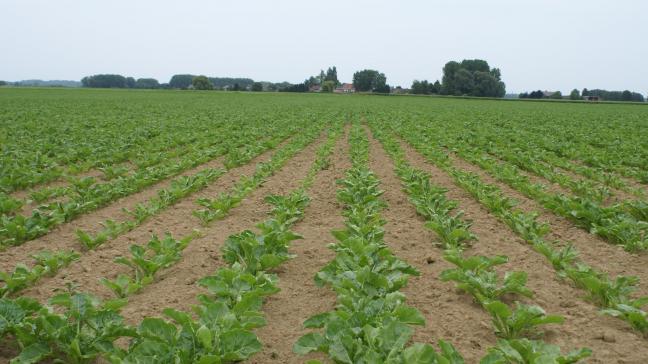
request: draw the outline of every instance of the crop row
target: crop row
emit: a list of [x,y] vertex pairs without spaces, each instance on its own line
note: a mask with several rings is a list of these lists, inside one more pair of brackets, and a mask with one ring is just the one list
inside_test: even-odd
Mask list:
[[0,113],[0,122],[6,138],[10,143],[1,142],[0,165],[0,191],[9,192],[89,170],[111,167],[129,161],[143,167],[161,157],[173,158],[193,149],[204,147],[203,141],[217,142],[232,129],[238,133],[247,130],[253,130],[261,126],[282,124],[282,120],[298,120],[304,118],[304,113],[296,109],[277,114],[279,118],[273,119],[274,115],[261,105],[256,105],[246,108],[245,114],[228,102],[212,103],[199,98],[187,98],[172,94],[161,95],[133,94],[128,95],[81,93],[74,92],[54,95],[28,92],[3,95],[3,104]]
[[[149,217],[165,208],[170,204],[178,201],[181,197],[189,194],[198,188],[205,187],[212,179],[217,177],[221,173],[208,169],[197,174],[196,178],[182,177],[178,179],[181,187],[169,190],[164,189],[158,192],[158,198],[153,200],[146,208],[145,212],[140,212],[135,221],[116,222],[109,220],[105,222],[105,229],[93,236],[78,229],[77,234],[82,245],[87,249],[93,249],[118,236],[137,227]],[[236,196],[239,202],[246,196],[263,183],[266,178],[284,165],[287,160],[311,142],[319,133],[319,127],[312,127],[311,130],[294,139],[278,151],[269,162],[258,163],[256,173],[250,178],[243,175],[228,195]],[[174,241],[171,237],[167,237],[162,243],[155,237],[144,247],[137,245],[130,246],[134,261],[145,255],[153,256],[153,258],[140,260],[156,271],[178,260],[179,253],[194,236],[192,234],[182,239],[181,242],[169,243]],[[7,293],[16,293],[33,285],[45,274],[37,265],[31,268],[20,264],[15,267],[13,272],[0,272],[0,282],[4,282],[5,289],[13,288]],[[119,276],[112,282],[104,279],[103,283],[115,292],[132,292],[138,291],[144,286],[143,282],[150,283],[152,276],[143,280],[143,270],[139,271],[131,264],[135,270],[133,277]],[[163,243],[168,243],[176,247],[171,250],[158,248]],[[220,217],[224,217],[230,209],[222,211]],[[56,254],[74,254],[74,252],[56,252]],[[184,181],[191,181],[191,184],[180,183]],[[127,264],[122,259],[120,263]],[[142,211],[141,207],[135,210]],[[330,139],[326,145],[330,145]],[[323,157],[317,160],[325,160]]]
[[116,200],[142,190],[162,180],[173,176],[204,163],[221,155],[229,150],[238,150],[234,154],[238,157],[230,162],[230,167],[245,163],[255,155],[270,147],[276,145],[279,141],[292,133],[295,128],[287,128],[275,132],[273,138],[263,143],[253,143],[260,136],[254,133],[242,139],[251,141],[250,146],[243,147],[243,153],[234,146],[241,142],[236,139],[242,136],[234,134],[227,136],[215,147],[194,151],[185,155],[177,161],[170,160],[137,172],[132,175],[121,177],[107,183],[95,184],[93,178],[85,178],[78,181],[73,186],[75,191],[74,196],[64,202],[55,202],[41,206],[34,210],[31,216],[16,215],[10,216],[5,215],[0,218],[0,242],[5,246],[18,245],[26,241],[34,239],[47,233],[54,227],[66,222],[70,221],[84,213],[95,210]]
[[440,278],[444,281],[454,281],[459,289],[467,293],[491,315],[494,332],[499,338],[498,342],[480,362],[485,363],[531,363],[540,356],[548,363],[561,362],[573,363],[592,354],[589,349],[576,350],[566,355],[561,355],[559,347],[533,338],[538,337],[539,326],[549,324],[561,324],[564,320],[563,316],[547,315],[541,307],[517,302],[513,308],[501,298],[514,296],[532,298],[534,293],[526,287],[527,273],[523,271],[507,271],[501,278],[494,268],[509,261],[507,256],[465,256],[464,251],[479,238],[470,231],[471,222],[464,219],[461,211],[453,213],[457,207],[457,202],[447,199],[444,188],[432,184],[428,174],[409,165],[399,144],[390,134],[374,129],[374,134],[381,142],[387,152],[395,163],[395,171],[401,180],[411,203],[415,206],[417,213],[426,220],[426,227],[434,231],[440,239],[445,259],[456,267],[442,272]]
[[[572,245],[549,241],[544,238],[550,230],[550,226],[538,222],[536,213],[527,213],[514,207],[516,202],[503,194],[497,186],[486,184],[475,174],[455,168],[447,155],[439,150],[431,136],[414,129],[402,128],[398,132],[417,150],[432,163],[452,176],[456,184],[465,189],[522,238],[547,259],[560,279],[567,279],[587,293],[586,299],[600,307],[603,313],[618,317],[626,321],[635,329],[644,335],[648,333],[648,313],[641,308],[648,302],[648,297],[634,298],[633,294],[639,282],[635,276],[619,276],[614,279],[609,278],[608,275],[589,266],[578,258],[578,253]],[[387,126],[381,123],[382,128]]]
[[352,129],[350,137],[352,166],[346,173],[346,177],[338,182],[341,186],[337,194],[338,200],[344,204],[345,229],[332,232],[337,241],[329,246],[336,252],[335,258],[317,273],[314,281],[321,286],[328,285],[337,293],[337,305],[333,311],[318,314],[305,321],[305,327],[320,330],[302,336],[294,345],[294,351],[301,355],[315,350],[325,353],[333,360],[340,363],[412,363],[435,362],[433,358],[449,357],[456,353],[451,346],[444,344],[443,353],[437,354],[431,345],[419,343],[407,345],[414,330],[409,326],[424,324],[424,318],[418,310],[405,304],[405,296],[398,290],[407,284],[408,276],[419,274],[415,269],[392,254],[383,241],[383,221],[379,213],[386,205],[380,197],[379,180],[368,168],[368,143],[360,126],[356,124]]
[[504,162],[496,159],[483,152],[480,148],[473,147],[460,137],[449,136],[451,127],[423,126],[411,125],[425,135],[435,135],[430,140],[438,149],[440,153],[444,153],[442,146],[451,146],[458,156],[481,167],[496,178],[504,182],[529,197],[537,201],[556,214],[571,220],[578,226],[607,240],[612,243],[622,245],[628,252],[648,249],[648,204],[640,200],[623,202],[607,206],[602,205],[599,198],[591,196],[602,196],[590,186],[584,185],[580,187],[573,186],[574,189],[582,189],[589,192],[574,196],[550,192],[546,186],[532,183],[529,177],[520,172],[516,164],[533,171],[551,180],[559,179],[558,175],[549,168],[543,168],[532,159],[525,159],[525,154],[501,151],[499,155],[511,160],[516,160],[515,164]]
[[[101,356],[115,363],[169,362],[182,363],[207,363],[242,361],[261,349],[261,344],[252,330],[266,323],[260,310],[264,297],[277,291],[275,275],[268,272],[290,257],[288,250],[289,242],[300,237],[289,230],[290,226],[300,220],[309,200],[305,193],[317,172],[325,167],[338,133],[333,132],[317,153],[317,157],[299,189],[286,196],[268,196],[265,201],[272,204],[271,218],[258,225],[260,234],[247,230],[229,237],[222,249],[224,260],[231,266],[218,269],[214,274],[197,281],[208,293],[198,295],[199,304],[194,307],[193,314],[168,308],[164,310],[165,318],[147,317],[136,327],[125,326],[118,310],[128,302],[124,298],[153,282],[156,274],[179,260],[183,249],[196,234],[192,234],[178,241],[169,236],[161,240],[154,237],[146,246],[131,245],[131,258],[119,257],[114,261],[132,268],[132,275],[120,275],[114,280],[102,280],[120,299],[101,302],[91,295],[73,292],[57,295],[50,299],[49,304],[61,308],[62,313],[54,313],[51,308],[26,298],[0,299],[0,316],[4,324],[0,328],[0,337],[14,336],[22,352],[11,363],[34,363],[49,357],[72,363],[87,362]],[[132,338],[127,349],[118,348],[113,342],[123,337]],[[317,134],[312,133],[301,138],[307,140]],[[291,146],[297,150],[304,144]],[[276,169],[283,164],[272,164]]]

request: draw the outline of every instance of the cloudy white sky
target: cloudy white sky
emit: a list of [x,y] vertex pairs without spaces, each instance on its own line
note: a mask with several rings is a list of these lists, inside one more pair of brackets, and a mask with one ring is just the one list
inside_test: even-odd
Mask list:
[[98,73],[118,73],[135,77],[154,77],[165,83],[175,73],[249,77],[257,80],[298,82],[326,67],[336,64],[341,81],[349,81],[356,70],[372,67],[385,73],[390,84],[408,86],[413,79],[438,79],[445,61],[479,57],[501,69],[508,92],[542,89],[568,91],[574,88],[630,89],[644,94],[648,92],[648,41],[646,31],[648,20],[648,1],[571,0],[505,1],[469,1],[297,0],[177,1],[155,0],[0,0],[0,79],[13,81],[33,78],[78,80],[86,75]]

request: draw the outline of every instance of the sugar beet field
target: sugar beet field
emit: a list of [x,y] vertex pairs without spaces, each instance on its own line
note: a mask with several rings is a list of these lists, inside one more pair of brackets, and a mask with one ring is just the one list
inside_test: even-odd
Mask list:
[[517,102],[421,97],[161,91],[2,89],[0,95],[0,362],[25,363],[330,363],[648,363],[648,108],[638,105]]

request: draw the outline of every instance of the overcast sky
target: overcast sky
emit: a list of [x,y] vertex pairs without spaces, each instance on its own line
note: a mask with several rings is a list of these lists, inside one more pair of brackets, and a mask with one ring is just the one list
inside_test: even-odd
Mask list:
[[322,1],[297,0],[177,1],[153,0],[0,0],[0,79],[13,81],[32,78],[78,80],[87,74],[116,73],[136,77],[153,77],[165,83],[175,73],[249,77],[256,80],[300,82],[330,65],[337,65],[340,81],[350,81],[354,71],[368,67],[385,72],[389,84],[409,87],[413,79],[440,79],[442,66],[451,59],[482,58],[501,70],[508,92],[542,89],[568,91],[574,88],[628,89],[646,94],[648,89],[648,1],[573,0],[527,1],[435,1],[332,0]]

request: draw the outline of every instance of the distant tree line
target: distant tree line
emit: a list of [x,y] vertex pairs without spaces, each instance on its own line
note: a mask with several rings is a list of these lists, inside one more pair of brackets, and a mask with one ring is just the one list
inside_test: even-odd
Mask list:
[[276,87],[275,90],[283,92],[308,92],[314,90],[322,92],[332,92],[341,84],[338,78],[336,66],[328,67],[326,71],[322,69],[319,74],[311,76],[304,80],[304,82],[297,84],[289,84]]
[[[521,99],[562,99],[563,97],[562,93],[560,91],[550,92],[550,93],[539,90],[536,91],[519,93],[518,97]],[[572,95],[569,96],[572,97]]]
[[505,94],[505,85],[501,80],[501,71],[497,68],[491,68],[486,60],[474,59],[472,60],[463,60],[460,62],[453,61],[447,62],[443,68],[443,73],[442,82],[436,81],[433,83],[426,80],[414,80],[411,87],[410,92],[414,94],[433,94],[463,96],[488,97],[503,97]]
[[441,90],[441,83],[437,80],[436,82],[432,83],[425,80],[422,81],[414,80],[411,87],[411,94],[439,94]]
[[157,80],[150,78],[141,78],[136,80],[132,77],[127,77],[117,74],[96,74],[98,75],[87,76],[82,79],[81,82],[82,87],[103,88],[159,88],[160,86]]
[[[581,93],[577,88],[572,90],[569,95],[569,100],[582,100],[588,97],[596,97],[602,100],[609,101],[623,101],[644,102],[645,100],[644,96],[640,93],[632,92],[628,90],[620,91],[611,91],[599,89],[588,90],[587,88],[584,88]],[[560,91],[550,93],[539,90],[535,91],[519,93],[518,97],[522,99],[563,99],[562,95]]]
[[326,91],[331,92],[335,89],[334,88],[340,85],[338,78],[336,66],[332,66],[325,71],[321,69],[319,75],[315,76],[311,76],[302,83],[310,88],[310,87],[315,86],[319,86],[323,89],[326,85]]
[[306,83],[299,83],[301,84],[290,85],[286,87],[279,90],[281,92],[308,92],[309,90],[309,85],[308,87]]
[[626,101],[643,102],[646,100],[642,94],[636,92],[632,92],[628,90],[620,91],[611,91],[600,89],[595,89],[589,90],[585,88],[581,93],[583,97],[590,96],[595,96],[600,98],[606,101]]
[[0,86],[28,87],[80,87],[81,85],[80,81],[64,80],[48,80],[32,79],[24,80],[13,82],[4,81],[0,81]]
[[[223,90],[250,90],[254,82],[254,80],[247,78],[211,77],[201,76],[206,78],[212,84],[212,89]],[[187,89],[191,87],[193,82],[193,79],[198,76],[190,74],[177,74],[172,76],[169,82],[169,88],[182,89]]]
[[[263,88],[262,82],[255,86],[255,82],[250,78],[208,77],[200,75],[182,74],[173,75],[168,83],[161,83],[157,80],[153,78],[142,78],[136,79],[117,74],[98,74],[82,78],[80,86],[84,87],[99,88],[123,88],[146,89],[185,89],[196,88],[194,84],[194,79],[198,78],[197,84],[199,89],[240,90],[253,90],[257,91],[260,84]],[[205,78],[208,85],[203,82]]]

